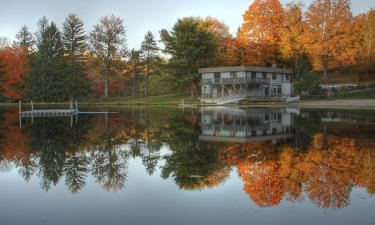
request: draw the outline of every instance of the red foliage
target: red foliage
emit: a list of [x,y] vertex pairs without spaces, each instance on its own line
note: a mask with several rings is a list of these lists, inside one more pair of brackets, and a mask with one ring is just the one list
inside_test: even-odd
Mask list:
[[2,81],[0,84],[0,89],[5,97],[15,100],[23,99],[25,95],[25,91],[22,87],[25,81],[24,80],[25,76],[27,73],[28,67],[27,52],[19,48],[7,48],[0,51],[0,56],[1,60],[0,68],[3,68],[3,76],[1,77]]

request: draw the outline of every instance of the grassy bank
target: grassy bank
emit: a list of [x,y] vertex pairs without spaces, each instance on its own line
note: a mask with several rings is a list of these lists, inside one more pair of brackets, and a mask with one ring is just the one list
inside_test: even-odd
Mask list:
[[375,99],[375,89],[373,88],[369,89],[367,89],[355,91],[349,93],[345,93],[339,94],[336,96],[334,96],[338,99]]
[[94,105],[162,105],[177,106],[177,105],[182,103],[189,104],[199,104],[200,102],[198,98],[193,98],[189,95],[166,95],[164,96],[160,96],[138,97],[134,98],[128,97],[117,97],[103,98],[95,100],[88,101],[87,104]]

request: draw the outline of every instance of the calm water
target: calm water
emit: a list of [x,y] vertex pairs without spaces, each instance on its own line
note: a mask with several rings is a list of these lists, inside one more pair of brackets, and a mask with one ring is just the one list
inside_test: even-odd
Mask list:
[[325,111],[317,110],[273,109],[207,108],[203,110],[127,109],[109,109],[120,113],[107,115],[82,115],[77,118],[22,118],[21,129],[17,110],[0,110],[0,224],[30,225],[37,224],[156,224],[168,225],[199,224],[203,225],[216,224],[257,224],[312,224],[375,224],[375,111]]

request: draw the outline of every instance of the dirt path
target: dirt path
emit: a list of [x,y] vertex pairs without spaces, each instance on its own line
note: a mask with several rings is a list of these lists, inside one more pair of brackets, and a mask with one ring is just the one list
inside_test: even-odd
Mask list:
[[291,105],[296,106],[310,108],[332,108],[353,109],[375,109],[375,99],[344,99],[342,100],[333,100],[327,101],[329,100],[323,101],[304,101],[296,103],[291,104]]

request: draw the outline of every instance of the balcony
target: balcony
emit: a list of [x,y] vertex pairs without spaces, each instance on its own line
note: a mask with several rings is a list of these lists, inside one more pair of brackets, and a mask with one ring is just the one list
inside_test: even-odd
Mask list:
[[202,79],[202,85],[216,85],[235,84],[268,84],[270,83],[269,79],[261,78],[219,78],[217,79]]

